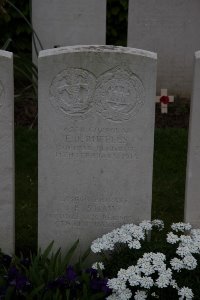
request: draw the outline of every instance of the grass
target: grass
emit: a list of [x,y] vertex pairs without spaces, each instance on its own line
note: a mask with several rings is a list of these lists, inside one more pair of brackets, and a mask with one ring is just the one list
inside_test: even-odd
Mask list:
[[184,212],[184,205],[185,183],[186,171],[187,149],[187,129],[164,128],[166,129],[156,129],[155,135],[154,154],[154,163],[153,186],[153,192],[152,215],[153,218],[160,218],[169,224],[173,222],[178,222],[183,220]]
[[[168,128],[164,129],[156,129],[155,133],[154,158],[153,193],[152,218],[161,218],[168,224],[175,221],[179,221],[183,220],[186,163],[187,151],[187,129]],[[37,129],[16,128],[15,133],[16,169],[16,252],[19,253],[22,249],[24,253],[28,253],[30,249],[35,252],[37,248]]]

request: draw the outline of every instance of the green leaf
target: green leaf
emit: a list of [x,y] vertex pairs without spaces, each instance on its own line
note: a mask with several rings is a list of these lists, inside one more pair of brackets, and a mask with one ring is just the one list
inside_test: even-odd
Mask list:
[[41,258],[44,262],[48,257],[49,255],[52,250],[54,242],[53,240],[45,250],[41,256]]
[[7,50],[9,46],[12,41],[11,37],[10,39],[9,37],[6,42],[4,44],[2,48],[2,50]]
[[77,240],[72,246],[67,253],[63,260],[63,265],[64,269],[65,269],[72,257],[75,251],[76,250],[79,243],[79,240]]
[[38,287],[33,289],[27,297],[27,300],[30,300],[28,299],[32,300],[34,296],[38,295],[39,297],[39,293],[43,288],[44,290],[45,284],[43,284],[39,286]]
[[91,250],[89,247],[81,257],[81,261],[82,263],[85,262],[86,258],[87,259],[91,252]]

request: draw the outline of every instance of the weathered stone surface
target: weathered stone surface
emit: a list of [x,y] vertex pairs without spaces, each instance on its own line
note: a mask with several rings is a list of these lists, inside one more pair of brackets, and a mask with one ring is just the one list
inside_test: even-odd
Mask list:
[[193,58],[194,52],[200,49],[200,40],[198,37],[200,33],[200,0],[195,0],[191,1],[185,0],[148,0],[129,0],[128,36],[128,46],[144,49],[158,53],[157,93],[162,88],[167,88],[170,94],[188,97],[191,95],[193,64]]
[[14,102],[13,79],[13,57],[12,53],[5,51],[0,50],[0,247],[4,252],[9,253],[14,253],[14,139],[13,116]]
[[39,212],[39,244],[43,249],[50,241],[55,240],[57,246],[65,247],[71,245],[78,237],[83,248],[89,245],[91,241],[104,233],[125,223],[135,222],[151,218],[151,205],[154,121],[156,69],[156,54],[150,52],[129,48],[106,46],[79,46],[48,50],[40,52],[39,63]]
[[[106,0],[58,0],[32,0],[32,22],[34,30],[36,31],[42,44],[44,49],[49,49],[57,47],[76,45],[101,44],[105,44],[106,36]],[[33,47],[34,62],[37,61]],[[38,49],[41,50],[40,46],[37,44]]]
[[186,191],[185,218],[186,221],[191,223],[194,226],[200,228],[200,184],[199,180],[200,176],[200,134],[199,136],[200,128],[200,117],[199,119],[200,113],[200,51],[195,53],[195,64],[194,79],[192,97],[190,115],[190,123],[188,145],[188,157],[187,168]]

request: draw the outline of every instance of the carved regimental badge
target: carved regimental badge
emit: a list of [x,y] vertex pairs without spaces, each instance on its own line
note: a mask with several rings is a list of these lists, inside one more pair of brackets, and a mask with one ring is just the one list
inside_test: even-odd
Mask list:
[[72,116],[84,117],[92,109],[93,103],[93,97],[95,88],[96,80],[93,74],[86,70],[75,68],[70,68],[63,71],[56,76],[52,82],[50,89],[51,98],[51,102],[53,106],[57,108],[66,114]]
[[0,110],[3,105],[4,93],[3,84],[1,82],[0,80]]
[[145,98],[145,94],[143,85],[140,79],[134,74],[129,70],[118,67],[106,72],[98,78],[97,83],[95,95],[95,99],[96,107],[97,111],[105,118],[114,121],[120,121],[127,120],[137,113],[140,108],[144,103]]

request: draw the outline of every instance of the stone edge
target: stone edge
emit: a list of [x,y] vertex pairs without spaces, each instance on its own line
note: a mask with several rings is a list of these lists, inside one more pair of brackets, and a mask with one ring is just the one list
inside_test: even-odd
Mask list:
[[8,51],[2,50],[0,50],[0,55],[1,57],[10,58],[10,59],[13,58],[13,53]]
[[157,60],[157,53],[152,52],[140,49],[133,48],[129,47],[101,45],[89,45],[91,46],[85,45],[80,45],[78,46],[71,46],[56,48],[51,49],[43,50],[39,52],[39,58],[56,55],[68,53],[77,52],[95,52],[93,51],[102,52],[111,52],[120,53],[133,54],[150,58]]

